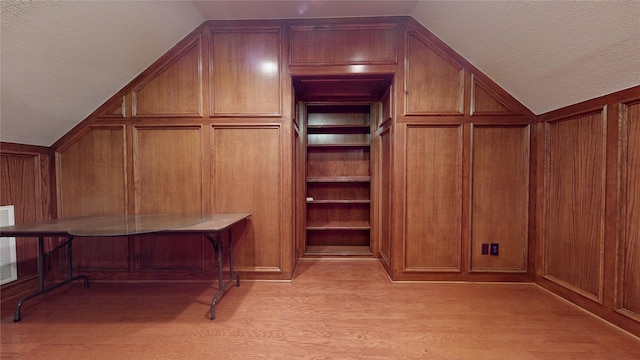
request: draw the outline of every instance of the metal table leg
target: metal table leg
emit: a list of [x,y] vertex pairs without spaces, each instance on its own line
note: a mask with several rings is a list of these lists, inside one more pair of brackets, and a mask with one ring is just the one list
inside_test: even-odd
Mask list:
[[232,285],[235,279],[236,287],[240,287],[240,280],[239,275],[234,272],[232,257],[232,237],[231,228],[228,231],[228,244],[227,248],[228,260],[230,270],[229,279],[225,282],[223,279],[223,268],[222,241],[219,233],[211,234],[213,235],[207,237],[212,244],[217,260],[218,283],[219,285],[218,289],[211,302],[211,308],[210,319],[215,321],[215,306],[218,301],[224,294],[227,289]]
[[[72,267],[72,243],[73,237],[70,237],[46,254],[44,251],[44,237],[38,237],[37,244],[37,249],[38,255],[37,259],[38,263],[38,291],[32,293],[19,300],[16,306],[14,317],[14,322],[19,322],[21,319],[21,308],[24,302],[76,280],[83,279],[85,288],[89,287],[88,277],[84,275],[73,276]],[[63,246],[66,246],[67,262],[67,279],[59,283],[57,283],[48,287],[45,287],[45,276],[46,272],[45,263],[45,257],[49,257]]]

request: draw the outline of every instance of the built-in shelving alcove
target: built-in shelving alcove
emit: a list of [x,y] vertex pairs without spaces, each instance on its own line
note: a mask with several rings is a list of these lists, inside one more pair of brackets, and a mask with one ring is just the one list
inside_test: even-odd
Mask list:
[[302,253],[306,256],[374,256],[372,241],[375,230],[374,225],[375,205],[374,192],[375,147],[373,142],[381,114],[380,99],[389,88],[391,76],[352,77],[311,77],[294,79],[299,112],[304,144],[304,164],[299,167],[305,171],[304,182],[304,239]]

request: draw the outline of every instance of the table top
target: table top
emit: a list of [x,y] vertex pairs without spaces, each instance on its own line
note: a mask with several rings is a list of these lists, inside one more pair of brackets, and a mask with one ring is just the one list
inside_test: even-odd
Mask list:
[[27,237],[54,236],[89,236],[93,237],[120,236],[154,233],[201,233],[221,231],[249,217],[251,213],[224,213],[220,214],[156,214],[134,215],[103,215],[66,218],[10,226],[0,227],[0,236]]

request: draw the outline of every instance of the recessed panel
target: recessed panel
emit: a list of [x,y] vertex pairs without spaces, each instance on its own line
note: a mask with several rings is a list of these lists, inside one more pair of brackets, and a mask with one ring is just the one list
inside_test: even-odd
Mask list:
[[620,259],[620,271],[618,275],[619,283],[618,305],[624,314],[640,321],[640,271],[640,221],[637,220],[640,213],[640,102],[629,105],[625,105],[622,112],[624,119],[622,128],[626,130],[622,135],[623,154],[622,171],[623,212],[622,239]]
[[[481,271],[526,272],[527,266],[529,191],[529,126],[502,127],[498,126],[474,126],[472,140],[472,167],[471,171],[472,185],[471,226],[471,271]],[[482,254],[483,244],[497,244],[499,249],[498,256],[489,256]]]
[[546,161],[545,182],[546,188],[545,199],[543,275],[549,279],[597,302],[602,302],[605,201],[606,171],[606,123],[603,111],[547,123],[546,133]]
[[199,37],[198,40],[189,45],[170,62],[157,74],[153,76],[139,87],[133,91],[133,117],[175,116],[198,117],[202,116],[202,55]]
[[457,115],[462,114],[464,75],[463,68],[443,52],[426,40],[421,38],[414,34],[409,34],[407,42],[407,68],[405,76],[406,90],[406,114],[428,114]]
[[238,245],[235,249],[234,260],[239,269],[246,271],[279,271],[281,264],[280,254],[283,250],[281,221],[281,180],[280,129],[276,127],[252,127],[224,128],[213,128],[213,175],[212,179],[213,197],[213,208],[215,212],[231,212],[252,213],[243,231],[238,233]]
[[252,31],[212,31],[211,72],[211,115],[279,115],[281,111],[280,60],[280,29],[265,29]]
[[[135,205],[137,214],[177,213],[202,213],[202,129],[198,126],[192,127],[155,127],[139,128],[135,129],[134,150]],[[185,237],[175,236],[165,236],[157,238],[136,237],[135,248],[136,258],[134,264],[135,268],[141,270],[175,270],[202,271],[208,267],[204,262],[205,254],[205,246],[211,246],[200,236]]]
[[[59,154],[59,201],[60,217],[111,214],[124,214],[126,209],[125,160],[124,156],[125,146],[124,129],[120,127],[114,128],[95,128]],[[126,237],[107,239],[88,238],[74,240],[74,265],[78,270],[91,271],[114,270],[125,271],[129,270],[129,243]]]
[[408,126],[406,132],[406,209],[404,271],[459,271],[461,263],[462,169],[462,127]]
[[396,26],[392,24],[372,24],[368,25],[346,25],[324,26],[293,26],[291,32],[291,65],[317,65],[340,64],[391,64],[396,62]]

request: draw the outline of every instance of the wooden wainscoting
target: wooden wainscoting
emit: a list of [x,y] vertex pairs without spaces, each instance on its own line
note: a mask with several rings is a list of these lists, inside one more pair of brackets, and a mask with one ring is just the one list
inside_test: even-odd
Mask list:
[[[45,147],[1,142],[0,147],[0,205],[14,205],[15,224],[19,224],[51,219],[53,215],[55,206],[55,200],[52,189],[54,182],[53,152]],[[7,297],[27,291],[37,286],[37,246],[35,238],[16,238],[16,250],[18,279],[2,286],[2,296]]]

